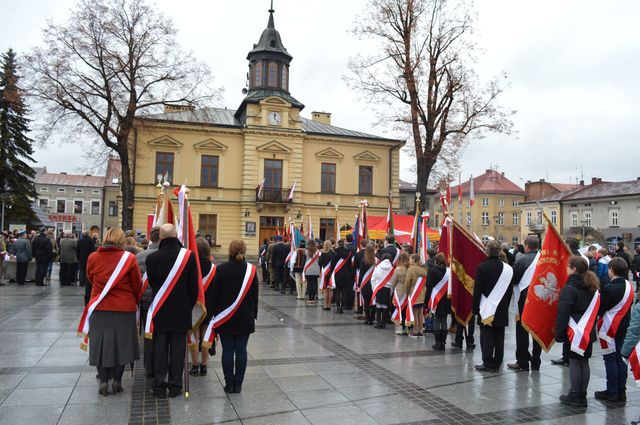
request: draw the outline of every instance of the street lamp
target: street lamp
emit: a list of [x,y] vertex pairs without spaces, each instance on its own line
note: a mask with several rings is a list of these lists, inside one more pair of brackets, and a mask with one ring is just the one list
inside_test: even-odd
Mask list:
[[4,231],[5,219],[5,203],[10,199],[10,195],[8,193],[4,192],[0,194],[1,206],[1,216],[0,231]]
[[585,244],[585,226],[587,223],[587,221],[585,220],[581,220],[580,222],[582,226],[582,245],[584,248]]

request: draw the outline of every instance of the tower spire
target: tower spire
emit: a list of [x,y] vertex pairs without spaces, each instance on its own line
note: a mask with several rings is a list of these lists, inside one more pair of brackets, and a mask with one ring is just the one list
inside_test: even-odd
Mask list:
[[271,0],[271,6],[269,10],[268,11],[270,15],[269,16],[268,24],[268,28],[275,28],[273,14],[275,11],[273,7],[273,0]]

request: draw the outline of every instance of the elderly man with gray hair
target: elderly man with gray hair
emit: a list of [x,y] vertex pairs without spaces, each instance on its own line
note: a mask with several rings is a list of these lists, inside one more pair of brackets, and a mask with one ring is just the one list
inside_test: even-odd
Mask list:
[[64,238],[60,240],[60,284],[63,286],[72,284],[76,279],[76,273],[78,260],[77,257],[77,239],[73,238],[72,233],[67,231]]
[[498,241],[492,240],[486,246],[487,259],[478,265],[475,281],[473,298],[474,314],[479,315],[482,358],[482,363],[474,366],[477,371],[498,372],[504,358],[504,348],[505,328],[508,324],[509,303],[511,298],[511,282],[513,275],[513,270],[507,263],[500,260],[501,246]]
[[529,235],[525,240],[525,254],[519,257],[513,268],[513,277],[511,283],[514,288],[516,298],[517,296],[516,333],[516,362],[506,365],[511,369],[518,371],[528,371],[530,367],[534,372],[539,370],[541,362],[540,358],[541,354],[541,347],[535,339],[533,341],[533,347],[531,353],[529,351],[529,334],[522,324],[520,320],[528,294],[528,288],[531,283],[539,254],[539,238],[535,235]]

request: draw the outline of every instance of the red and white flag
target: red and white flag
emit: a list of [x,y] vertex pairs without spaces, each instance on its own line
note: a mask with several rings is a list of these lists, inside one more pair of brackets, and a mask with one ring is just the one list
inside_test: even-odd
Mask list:
[[295,180],[294,183],[291,188],[288,195],[288,201],[292,202],[294,198],[294,194],[297,182]]
[[265,179],[264,177],[261,183],[258,188],[257,193],[257,197],[258,199],[262,199],[263,198],[264,190]]
[[471,176],[470,178],[470,182],[469,201],[469,205],[472,207],[474,205],[475,201],[474,182],[473,176]]

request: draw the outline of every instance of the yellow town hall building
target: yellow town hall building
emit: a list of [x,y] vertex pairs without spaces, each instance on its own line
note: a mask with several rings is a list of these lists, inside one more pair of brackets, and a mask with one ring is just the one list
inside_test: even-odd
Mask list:
[[[147,229],[147,215],[153,212],[157,190],[157,175],[167,173],[173,187],[187,182],[195,227],[201,234],[211,234],[215,243],[214,254],[225,254],[230,240],[243,238],[250,254],[256,252],[263,239],[271,235],[291,218],[299,225],[303,221],[306,233],[310,213],[315,235],[322,239],[334,236],[336,216],[341,226],[354,223],[360,200],[367,199],[370,215],[385,215],[390,195],[397,209],[399,201],[399,150],[405,141],[385,138],[332,126],[330,113],[312,112],[311,119],[302,117],[303,104],[290,95],[289,88],[289,67],[292,57],[286,50],[274,25],[273,10],[270,10],[268,25],[248,55],[250,80],[247,95],[237,110],[217,108],[195,109],[189,107],[167,105],[164,113],[138,118],[135,125],[135,183],[134,228]],[[288,198],[294,186],[293,199]]]

